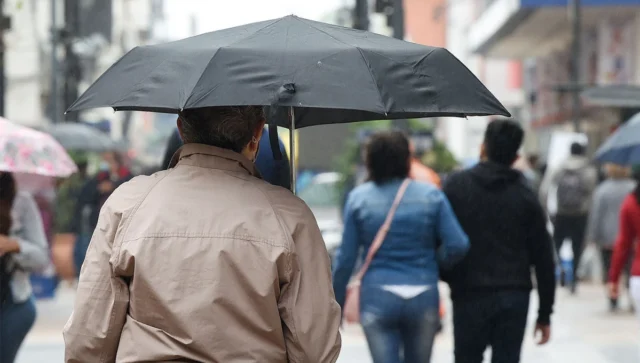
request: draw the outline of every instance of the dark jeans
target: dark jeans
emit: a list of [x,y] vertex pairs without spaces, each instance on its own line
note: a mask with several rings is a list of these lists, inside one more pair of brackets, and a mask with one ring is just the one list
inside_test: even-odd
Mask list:
[[0,314],[0,363],[13,363],[20,347],[24,339],[34,324],[36,316],[36,312],[35,303],[33,297],[22,303],[14,303],[13,298],[9,293],[9,298],[2,307]]
[[439,327],[439,298],[437,288],[433,287],[429,290],[411,299],[406,299],[375,286],[362,286],[361,295],[361,322],[374,363],[429,363],[431,359],[432,346]]
[[74,263],[75,267],[76,277],[79,277],[81,269],[83,263],[90,243],[91,237],[90,235],[79,235],[76,240],[74,247],[73,255]]
[[455,354],[455,363],[482,363],[484,353],[488,346],[492,348],[492,363],[518,363],[520,359],[521,349],[526,326],[529,304],[530,292],[522,290],[502,291],[474,296],[467,296],[459,298],[453,301],[453,307]]
[[584,249],[584,242],[588,218],[588,215],[568,216],[559,215],[555,217],[554,226],[554,235],[553,237],[558,257],[564,240],[569,239],[571,240],[573,255],[573,284],[575,285],[577,281],[577,272],[582,254]]

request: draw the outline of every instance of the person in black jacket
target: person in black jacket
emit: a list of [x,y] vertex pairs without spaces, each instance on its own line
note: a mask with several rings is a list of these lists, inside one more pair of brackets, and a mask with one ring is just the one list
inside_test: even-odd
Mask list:
[[443,271],[443,279],[450,284],[453,307],[455,354],[455,363],[480,363],[487,346],[492,347],[492,362],[519,363],[526,325],[532,282],[531,267],[535,268],[536,279],[540,303],[535,333],[540,336],[539,345],[547,343],[551,337],[550,322],[555,296],[555,266],[553,244],[546,226],[547,218],[534,192],[527,186],[524,176],[512,167],[524,137],[524,131],[516,122],[504,120],[490,122],[487,128],[482,149],[481,162],[474,167],[451,176],[444,185],[444,190],[462,227],[469,237],[471,247],[465,259],[451,271]]
[[[260,172],[264,180],[271,184],[283,187],[291,190],[290,167],[289,162],[283,142],[278,140],[282,155],[282,160],[275,160],[273,155],[269,138],[269,133],[265,129],[259,142],[259,148],[255,162],[256,167]],[[177,129],[169,138],[163,162],[163,168],[168,169],[172,158],[175,153],[183,144]]]

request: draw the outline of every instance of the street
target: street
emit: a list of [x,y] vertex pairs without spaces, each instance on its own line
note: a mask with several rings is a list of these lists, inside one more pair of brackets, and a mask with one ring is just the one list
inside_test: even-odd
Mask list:
[[[556,312],[553,317],[553,330],[552,343],[542,348],[535,346],[531,335],[527,336],[523,356],[523,363],[563,363],[570,362],[593,363],[638,363],[640,332],[638,323],[632,314],[626,312],[626,301],[623,301],[621,312],[613,315],[607,312],[601,286],[587,285],[581,287],[577,296],[570,296],[566,290],[558,290]],[[62,287],[55,300],[40,302],[36,326],[28,337],[18,358],[17,363],[64,362],[64,349],[61,331],[72,308],[73,302],[73,290],[69,287]],[[370,362],[365,339],[358,327],[348,326],[343,334],[343,349],[338,363],[365,363]],[[453,361],[452,353],[451,324],[447,322],[444,332],[438,337],[435,347],[433,362],[449,363]],[[532,305],[532,313],[538,308],[535,301]]]

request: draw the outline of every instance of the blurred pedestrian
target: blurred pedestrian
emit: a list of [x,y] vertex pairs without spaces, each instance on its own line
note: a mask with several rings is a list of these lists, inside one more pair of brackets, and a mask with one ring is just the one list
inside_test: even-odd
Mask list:
[[[255,164],[263,179],[271,184],[280,186],[291,190],[290,166],[289,161],[284,144],[280,138],[278,141],[282,156],[282,160],[275,160],[274,158],[268,133],[266,128],[260,139],[258,152]],[[182,145],[182,141],[177,131],[169,139],[164,159],[163,165],[168,169],[171,159],[176,152]]]
[[548,173],[541,187],[541,201],[547,201],[551,190],[555,190],[557,209],[554,219],[554,242],[558,256],[566,238],[571,240],[573,256],[573,278],[570,285],[571,292],[575,294],[577,286],[577,272],[584,247],[589,211],[592,201],[592,197],[598,182],[597,172],[586,156],[586,147],[578,142],[571,144],[570,157],[556,170]]
[[0,336],[2,340],[0,344],[0,363],[13,363],[21,344],[35,322],[36,309],[29,277],[31,272],[39,272],[45,269],[49,263],[48,246],[39,211],[34,200],[29,194],[22,192],[17,192],[15,181],[11,173],[0,172]]
[[[78,168],[78,172],[61,181],[58,186],[55,200],[53,225],[54,235],[54,243],[53,252],[57,270],[59,275],[63,278],[73,278],[81,265],[88,242],[86,237],[81,235],[81,226],[82,220],[77,211],[79,207],[83,186],[87,183],[88,179],[87,171],[88,165],[88,161],[86,153],[79,152],[70,154]],[[68,259],[73,256],[73,260]]]
[[[603,282],[605,285],[608,281],[608,275],[611,265],[614,243],[618,234],[620,221],[619,218],[621,207],[626,197],[632,192],[636,185],[635,181],[630,178],[630,170],[623,166],[612,164],[606,164],[605,167],[607,178],[603,183],[598,186],[594,194],[592,207],[590,213],[586,240],[595,244],[598,248],[600,252],[603,268]],[[609,306],[612,311],[618,309],[618,301],[617,297],[610,297]]]
[[83,189],[80,199],[80,207],[88,207],[90,211],[89,224],[91,230],[95,229],[97,224],[100,211],[103,205],[117,187],[133,177],[131,171],[123,164],[122,157],[116,152],[104,152],[102,157],[97,174],[90,179]]
[[98,356],[104,361],[168,362],[172,361],[223,362],[253,361],[278,363],[293,360],[323,363],[336,362],[340,349],[340,311],[331,288],[329,258],[319,229],[311,210],[290,191],[261,180],[254,164],[265,122],[261,107],[215,107],[181,111],[178,120],[178,127],[185,144],[174,157],[170,169],[150,176],[140,176],[120,186],[104,205],[81,272],[74,312],[64,331],[67,363],[94,362]]
[[[366,147],[365,161],[370,181],[355,188],[349,195],[344,214],[344,230],[343,239],[336,256],[333,274],[335,295],[341,306],[345,304],[347,286],[361,250],[368,251],[363,268],[358,276],[363,277],[360,301],[360,318],[374,363],[422,363],[430,361],[433,342],[439,326],[439,316],[438,267],[451,267],[464,256],[468,247],[468,240],[457,221],[444,194],[432,184],[412,182],[408,179],[411,157],[407,138],[401,132],[383,132],[372,136]],[[390,211],[394,205],[398,207],[394,214]]]
[[532,286],[531,266],[535,269],[540,304],[534,332],[540,335],[539,344],[547,344],[551,334],[550,321],[555,295],[555,282],[553,245],[546,226],[547,219],[536,195],[526,183],[521,173],[513,168],[525,133],[517,122],[504,120],[490,122],[486,130],[481,153],[481,162],[473,168],[454,174],[444,183],[444,191],[470,241],[470,251],[461,263],[443,277],[450,285],[453,304],[455,363],[481,363],[486,347],[491,346],[493,362],[519,363],[526,326]]
[[439,175],[432,169],[422,163],[420,159],[420,153],[416,153],[415,146],[410,142],[411,153],[411,157],[409,177],[414,180],[429,183],[439,188],[441,187],[441,180]]
[[533,191],[537,193],[539,189],[541,181],[540,174],[537,167],[537,156],[532,155],[527,158],[519,158],[514,164],[514,168],[520,171],[524,176],[526,181]]
[[633,172],[633,176],[637,183],[633,192],[627,195],[623,202],[620,212],[620,224],[617,238],[614,247],[614,251],[609,274],[609,292],[611,298],[617,299],[619,295],[619,280],[626,263],[630,257],[632,258],[631,277],[629,282],[630,293],[632,297],[636,313],[640,321],[640,248],[637,248],[637,240],[640,235],[640,168],[634,167]]
[[96,175],[86,181],[80,193],[76,207],[73,222],[76,224],[72,227],[79,237],[73,251],[75,270],[78,275],[80,270],[89,246],[90,238],[91,234],[98,224],[99,215],[104,204],[114,191],[122,184],[133,178],[131,171],[125,166],[121,155],[113,150],[102,154],[102,159],[99,165],[99,169]]

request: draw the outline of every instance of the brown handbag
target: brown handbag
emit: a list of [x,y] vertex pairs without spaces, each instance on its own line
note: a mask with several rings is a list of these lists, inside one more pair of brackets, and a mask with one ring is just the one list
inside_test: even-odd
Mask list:
[[357,274],[347,288],[346,298],[344,306],[344,310],[343,314],[345,319],[348,323],[358,323],[360,319],[360,289],[361,281],[365,274],[374,256],[383,243],[391,224],[396,211],[404,195],[406,190],[410,183],[410,179],[406,179],[399,188],[394,201],[390,209],[384,222],[378,231],[371,246],[368,251],[365,261]]

